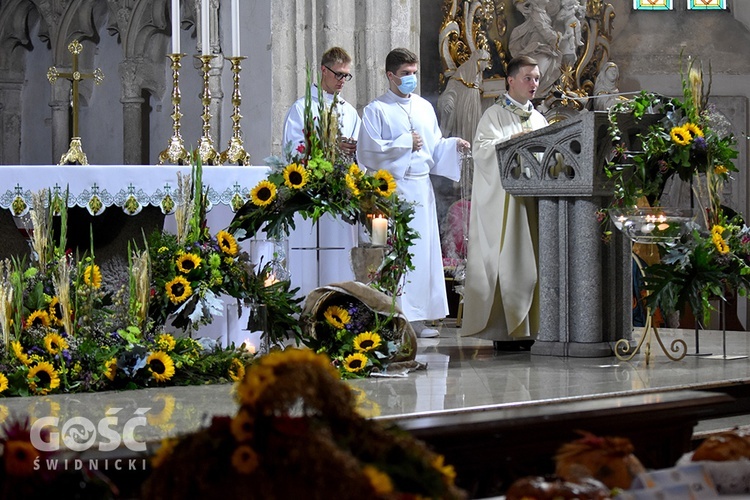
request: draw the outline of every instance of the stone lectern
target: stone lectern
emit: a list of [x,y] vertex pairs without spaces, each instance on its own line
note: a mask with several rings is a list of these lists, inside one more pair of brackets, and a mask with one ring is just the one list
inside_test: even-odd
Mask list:
[[506,191],[515,196],[534,197],[538,199],[539,245],[540,332],[531,350],[531,354],[542,355],[580,357],[602,357],[614,355],[613,346],[618,339],[632,339],[632,284],[630,243],[616,230],[608,243],[602,241],[603,229],[596,212],[609,204],[612,191],[603,168],[612,152],[612,142],[609,135],[607,112],[583,112],[573,118],[569,118],[498,145],[497,157],[503,185]]

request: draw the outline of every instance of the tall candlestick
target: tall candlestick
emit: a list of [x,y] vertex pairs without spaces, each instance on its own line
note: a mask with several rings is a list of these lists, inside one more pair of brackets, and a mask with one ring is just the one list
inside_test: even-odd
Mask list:
[[381,216],[372,219],[372,244],[378,246],[385,246],[387,239],[388,219]]
[[201,35],[202,55],[206,56],[210,55],[210,47],[209,24],[209,0],[202,0],[201,9]]
[[172,54],[180,54],[180,7],[179,0],[172,0],[171,4],[171,8],[172,34]]
[[232,0],[231,8],[232,28],[232,53],[234,57],[238,57],[241,55],[240,42],[240,31],[239,0]]

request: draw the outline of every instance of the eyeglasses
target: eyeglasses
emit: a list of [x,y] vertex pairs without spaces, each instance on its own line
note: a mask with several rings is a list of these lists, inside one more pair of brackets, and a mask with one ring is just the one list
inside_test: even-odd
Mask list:
[[353,75],[349,73],[344,73],[336,72],[326,65],[323,66],[330,71],[338,81],[349,81],[352,79]]

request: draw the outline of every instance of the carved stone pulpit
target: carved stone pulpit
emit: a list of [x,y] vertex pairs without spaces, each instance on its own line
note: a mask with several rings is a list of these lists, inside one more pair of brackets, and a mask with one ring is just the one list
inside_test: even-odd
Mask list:
[[632,282],[630,245],[618,230],[606,244],[602,239],[603,229],[596,212],[609,204],[612,194],[604,169],[612,148],[606,112],[584,112],[573,118],[567,119],[500,144],[496,148],[502,183],[508,193],[515,196],[534,197],[538,199],[539,248],[538,255],[540,302],[540,331],[531,350],[531,354],[578,357],[602,357],[614,355],[613,346],[618,339],[632,339]]

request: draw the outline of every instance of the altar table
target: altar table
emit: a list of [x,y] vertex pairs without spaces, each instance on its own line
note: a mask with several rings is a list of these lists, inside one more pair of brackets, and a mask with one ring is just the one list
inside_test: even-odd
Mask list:
[[[58,196],[64,199],[68,191],[68,207],[83,207],[92,215],[99,215],[107,208],[113,206],[121,207],[126,214],[135,215],[146,206],[159,206],[164,214],[174,213],[179,172],[188,178],[191,173],[191,166],[106,165],[22,166],[0,166],[0,207],[11,210],[12,214],[17,217],[25,215],[31,206],[32,194],[46,188],[50,189],[52,197]],[[203,166],[203,182],[209,203],[209,210],[215,205],[225,205],[236,209],[249,199],[249,193],[256,184],[267,176],[270,168],[263,166]]]

